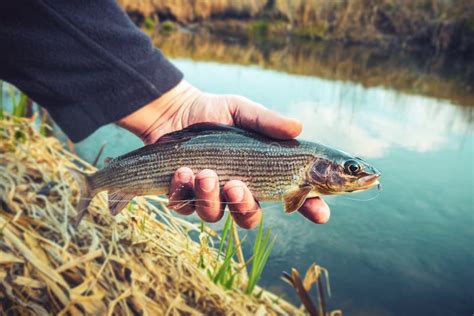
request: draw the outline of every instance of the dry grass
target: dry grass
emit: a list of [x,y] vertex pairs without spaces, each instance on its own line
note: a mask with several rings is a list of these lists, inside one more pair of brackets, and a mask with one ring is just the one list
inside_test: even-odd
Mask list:
[[[94,171],[93,167],[71,153],[55,138],[41,136],[33,123],[34,119],[20,119],[6,116],[0,124],[0,314],[16,315],[78,314],[117,315],[189,315],[212,314],[217,315],[264,314],[269,315],[302,314],[301,310],[267,292],[258,297],[245,295],[242,290],[227,291],[212,282],[202,269],[198,268],[198,261],[202,258],[207,266],[216,265],[216,251],[212,244],[195,242],[188,236],[191,231],[199,232],[199,227],[173,216],[164,205],[165,200],[158,198],[136,198],[129,210],[114,218],[108,212],[105,194],[100,194],[92,203],[87,216],[77,228],[71,224],[75,215],[74,206],[78,197],[78,188],[66,168],[79,165],[86,171]],[[212,239],[202,235],[201,241]],[[239,280],[243,289],[245,281]]]

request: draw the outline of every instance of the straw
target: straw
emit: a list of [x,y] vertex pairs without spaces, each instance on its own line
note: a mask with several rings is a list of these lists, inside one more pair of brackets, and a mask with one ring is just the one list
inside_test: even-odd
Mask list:
[[[0,121],[0,314],[19,315],[80,314],[105,315],[200,315],[204,314],[223,315],[264,314],[268,315],[303,314],[301,310],[273,294],[265,291],[257,297],[245,295],[241,289],[227,290],[212,282],[205,270],[199,267],[199,261],[207,267],[217,267],[222,261],[212,243],[195,241],[190,236],[191,232],[209,235],[209,239],[217,234],[209,229],[203,232],[195,225],[175,216],[164,206],[167,201],[159,197],[146,198],[138,197],[118,216],[112,217],[108,211],[106,195],[102,192],[91,203],[88,214],[76,229],[73,224],[79,189],[66,167],[80,167],[86,172],[94,172],[95,168],[69,151],[55,137],[43,137],[34,124],[35,118],[25,119],[15,118],[6,114]],[[238,269],[238,263],[232,261],[232,265]]]

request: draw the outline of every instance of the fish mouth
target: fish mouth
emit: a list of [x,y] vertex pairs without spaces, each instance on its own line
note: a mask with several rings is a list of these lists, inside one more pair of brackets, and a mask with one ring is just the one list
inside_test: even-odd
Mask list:
[[368,175],[361,178],[357,180],[358,185],[359,185],[364,188],[370,188],[378,185],[379,184],[379,180],[380,174],[371,174],[373,175]]

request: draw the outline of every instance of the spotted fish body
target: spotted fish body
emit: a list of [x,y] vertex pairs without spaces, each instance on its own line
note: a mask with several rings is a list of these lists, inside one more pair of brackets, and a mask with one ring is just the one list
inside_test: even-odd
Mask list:
[[[246,184],[256,199],[262,201],[271,201],[284,200],[287,213],[293,211],[303,203],[306,197],[322,194],[337,194],[330,185],[343,180],[334,178],[340,171],[340,163],[354,158],[346,153],[317,143],[297,140],[277,140],[229,126],[205,124],[196,124],[184,130],[165,135],[157,143],[146,146],[111,160],[106,167],[91,175],[81,174],[74,172],[81,186],[81,195],[91,197],[104,190],[109,191],[109,207],[112,213],[116,214],[135,196],[167,194],[171,178],[177,169],[184,166],[189,167],[196,173],[204,169],[212,169],[218,174],[221,187],[228,181],[233,179],[240,180]],[[88,199],[78,205],[83,213]]]

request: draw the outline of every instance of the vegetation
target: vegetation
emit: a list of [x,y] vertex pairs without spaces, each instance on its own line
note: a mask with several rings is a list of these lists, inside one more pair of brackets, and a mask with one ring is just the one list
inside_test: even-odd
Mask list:
[[257,235],[253,249],[252,264],[247,285],[245,292],[250,295],[254,290],[257,283],[261,277],[262,273],[274,244],[275,239],[270,240],[270,228],[264,234],[263,229],[263,214],[262,219],[258,229]]
[[[78,227],[72,225],[75,214],[74,206],[78,197],[78,187],[66,168],[81,167],[88,172],[94,172],[95,168],[65,149],[63,144],[53,137],[45,138],[39,134],[34,120],[27,118],[17,118],[5,113],[0,123],[0,240],[0,314],[18,315],[35,314],[43,315],[54,314],[132,315],[139,314],[151,315],[208,314],[220,315],[262,313],[268,315],[286,314],[301,315],[301,310],[270,293],[262,290],[259,296],[248,296],[235,285],[231,292],[224,286],[231,283],[220,271],[237,271],[241,267],[230,258],[238,244],[227,245],[224,258],[219,258],[217,249],[210,246],[206,248],[191,239],[189,233],[204,231],[209,235],[215,233],[173,216],[164,204],[166,200],[156,197],[134,199],[134,203],[129,205],[129,210],[114,218],[108,213],[106,194],[100,194],[92,203],[87,216]],[[206,267],[221,267],[214,276],[219,282],[214,283],[198,264],[201,257]],[[24,140],[19,142],[15,135],[20,129],[24,134]]]
[[[245,288],[244,292],[249,296],[253,293],[261,276],[273,246],[275,238],[270,241],[271,229],[264,230],[264,226],[263,217],[258,229],[252,255],[250,259],[245,262],[243,258],[239,265],[234,265],[234,259],[236,255],[242,248],[242,242],[238,241],[238,236],[232,216],[229,214],[226,219],[223,230],[219,239],[219,246],[216,259],[209,267],[205,263],[206,261],[202,252],[198,262],[199,267],[206,270],[209,277],[213,282],[220,285],[227,290],[237,290],[240,288]],[[206,250],[211,240],[210,236],[205,233],[205,227],[203,222],[201,222],[201,231],[200,240],[202,248]],[[250,273],[245,273],[250,265]]]
[[[34,119],[25,118],[27,97],[12,86],[8,86],[12,108],[12,114],[4,113],[3,83],[0,81],[0,166],[2,182],[0,195],[0,314],[22,315],[27,314],[119,314],[243,314],[258,313],[268,315],[301,315],[303,311],[257,286],[274,244],[270,229],[264,230],[263,216],[258,229],[251,258],[244,262],[242,253],[238,264],[233,257],[241,251],[241,244],[232,217],[228,215],[221,235],[219,249],[214,248],[212,238],[216,233],[201,224],[199,228],[192,224],[173,216],[163,203],[167,201],[159,197],[137,198],[127,206],[127,211],[113,219],[107,211],[107,199],[104,193],[95,198],[88,210],[89,214],[78,227],[72,224],[76,215],[74,207],[79,194],[75,181],[66,170],[80,166],[87,172],[94,172],[96,168],[68,151],[58,139],[46,136],[46,121],[42,115],[39,132]],[[309,292],[312,284],[320,279],[318,269],[305,277],[305,287],[301,288],[297,278],[284,277],[296,290],[308,312],[322,316],[329,315],[324,301],[319,299],[320,310],[316,314]],[[193,232],[200,231],[200,243],[193,241],[189,235]],[[318,282],[318,296],[322,293]],[[330,315],[341,315],[335,310]],[[244,273],[251,264],[250,273]]]
[[270,25],[270,21],[268,20],[258,19],[260,20],[253,21],[249,27],[249,31],[250,35],[257,37],[261,37],[263,38],[269,35]]
[[153,18],[149,16],[146,16],[143,23],[144,28],[149,31],[153,31],[155,28],[157,23],[156,18]]
[[[441,55],[429,57],[423,54],[419,56],[404,52],[388,52],[383,49],[334,43],[330,45],[305,41],[295,41],[288,42],[280,37],[274,36],[262,42],[258,41],[230,41],[214,36],[203,31],[195,34],[176,32],[167,37],[158,36],[153,39],[155,44],[168,56],[172,58],[190,58],[197,60],[237,64],[256,64],[260,66],[290,73],[315,76],[330,80],[352,81],[359,83],[365,87],[382,86],[409,93],[431,96],[442,99],[447,99],[456,104],[467,106],[474,104],[474,64]],[[466,119],[472,117],[467,108]]]
[[161,31],[166,32],[164,33],[169,33],[176,30],[176,26],[175,23],[169,20],[167,20],[161,23]]
[[326,24],[322,22],[322,24],[311,26],[303,27],[297,27],[293,30],[293,34],[298,37],[306,39],[323,39],[327,38],[328,34],[328,28]]
[[15,117],[25,117],[27,113],[28,98],[25,94],[20,91],[17,92],[17,91],[13,86],[9,85],[7,85],[8,90],[9,94],[9,98],[12,105],[12,115]]
[[[183,24],[208,22],[236,19],[240,21],[249,21],[243,32],[253,34],[259,37],[276,34],[292,36],[315,40],[335,40],[354,43],[377,44],[383,47],[392,47],[418,49],[435,52],[456,52],[468,57],[474,56],[474,32],[471,25],[474,14],[474,7],[471,0],[446,1],[440,0],[393,0],[343,1],[321,0],[314,1],[304,0],[229,0],[215,1],[199,0],[184,4],[180,1],[160,0],[143,1],[131,0],[119,0],[123,7],[131,12],[140,12],[144,16],[156,16],[171,19]],[[276,21],[285,22],[285,27],[274,28],[271,24]]]

